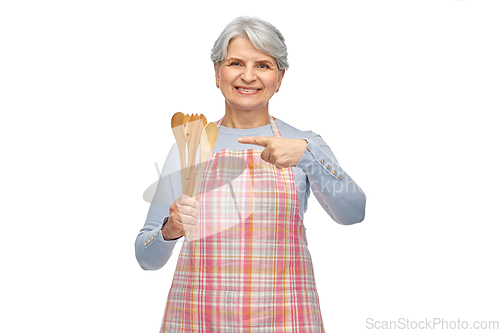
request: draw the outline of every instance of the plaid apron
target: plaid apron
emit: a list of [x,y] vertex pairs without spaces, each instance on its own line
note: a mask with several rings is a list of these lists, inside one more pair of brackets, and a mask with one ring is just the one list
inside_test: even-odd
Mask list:
[[[223,150],[219,153],[212,153],[204,172],[200,191],[198,228],[193,237],[184,239],[167,302],[160,332],[235,333],[279,332],[296,333],[320,333],[324,331],[311,257],[307,247],[305,229],[299,214],[299,204],[292,168],[280,169],[260,159],[262,150],[251,149],[247,150]],[[281,136],[274,119],[269,117],[274,136]]]

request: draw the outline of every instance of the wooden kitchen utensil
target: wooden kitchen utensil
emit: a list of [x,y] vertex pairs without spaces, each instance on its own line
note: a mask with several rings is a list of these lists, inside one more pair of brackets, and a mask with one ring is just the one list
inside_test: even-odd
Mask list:
[[218,126],[212,122],[205,125],[202,132],[201,136],[200,153],[200,161],[199,161],[197,173],[195,185],[193,193],[194,198],[198,193],[201,182],[202,175],[209,157],[215,145],[218,135]]
[[[181,168],[181,181],[183,193],[184,194],[194,197],[196,178],[196,158],[199,146],[202,139],[202,132],[207,124],[206,118],[203,114],[185,115],[178,111],[172,118],[171,125],[179,151]],[[218,129],[216,123],[210,123],[208,131],[213,134],[207,135],[203,134],[207,138],[202,141],[208,141],[203,144],[203,150],[200,146],[200,158],[204,150],[203,157],[207,161],[207,151],[209,156],[217,137]],[[214,125],[215,127],[215,138],[212,145],[208,140],[214,136]],[[186,237],[186,233],[184,230],[180,233]],[[186,146],[188,151],[187,154],[187,163],[186,160]],[[201,171],[198,174],[201,182]],[[198,169],[202,171],[204,164],[203,167]]]
[[186,139],[188,150],[188,156],[187,173],[185,181],[186,183],[186,191],[184,192],[186,195],[193,196],[194,187],[195,185],[196,163],[196,159],[198,148],[200,144],[201,137],[201,133],[203,129],[206,124],[206,119],[202,114],[201,116],[197,115],[185,116],[184,121],[184,131]]
[[171,125],[172,129],[178,148],[180,156],[181,172],[181,177],[182,181],[181,181],[183,193],[186,192],[184,179],[186,178],[186,140],[183,127],[185,116],[182,112],[178,112],[173,115],[171,121]]

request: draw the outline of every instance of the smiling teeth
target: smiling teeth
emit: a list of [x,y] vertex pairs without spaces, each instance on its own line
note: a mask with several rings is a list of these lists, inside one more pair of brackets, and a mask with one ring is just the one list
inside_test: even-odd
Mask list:
[[237,88],[238,90],[250,92],[254,91],[258,91],[260,89],[251,89]]

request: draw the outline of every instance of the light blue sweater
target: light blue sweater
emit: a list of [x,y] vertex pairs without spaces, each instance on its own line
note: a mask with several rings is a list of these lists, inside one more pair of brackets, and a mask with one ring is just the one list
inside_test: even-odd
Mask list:
[[[320,136],[311,131],[301,131],[277,119],[275,120],[282,137],[308,140],[308,151],[304,151],[302,158],[296,166],[292,168],[297,187],[300,215],[302,220],[307,209],[307,202],[311,190],[323,208],[333,220],[340,224],[348,225],[360,222],[364,219],[366,198],[362,190],[340,166],[331,150]],[[160,179],[144,225],[136,239],[136,257],[141,267],[146,270],[155,270],[163,267],[171,256],[177,240],[164,240],[161,231],[162,226],[168,218],[170,207],[177,197],[182,194],[180,171],[180,160],[177,145],[173,145],[162,170]],[[224,149],[238,150],[255,149],[262,150],[263,147],[238,143],[237,138],[244,136],[273,136],[270,124],[264,126],[250,129],[235,129],[221,126],[213,152],[217,153]]]

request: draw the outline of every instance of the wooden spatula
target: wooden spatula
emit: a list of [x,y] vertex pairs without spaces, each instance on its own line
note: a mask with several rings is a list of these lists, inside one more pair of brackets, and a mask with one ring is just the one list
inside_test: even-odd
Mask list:
[[171,121],[171,125],[172,129],[178,148],[180,156],[181,172],[181,181],[183,193],[186,192],[184,179],[186,178],[186,140],[183,127],[185,116],[182,112],[178,112],[173,115]]
[[201,135],[202,130],[206,123],[206,119],[204,116],[202,117],[197,114],[196,115],[186,116],[184,119],[184,131],[186,139],[188,150],[188,163],[187,168],[186,191],[184,193],[192,197],[195,184],[196,161],[196,157],[198,149],[200,143]]

